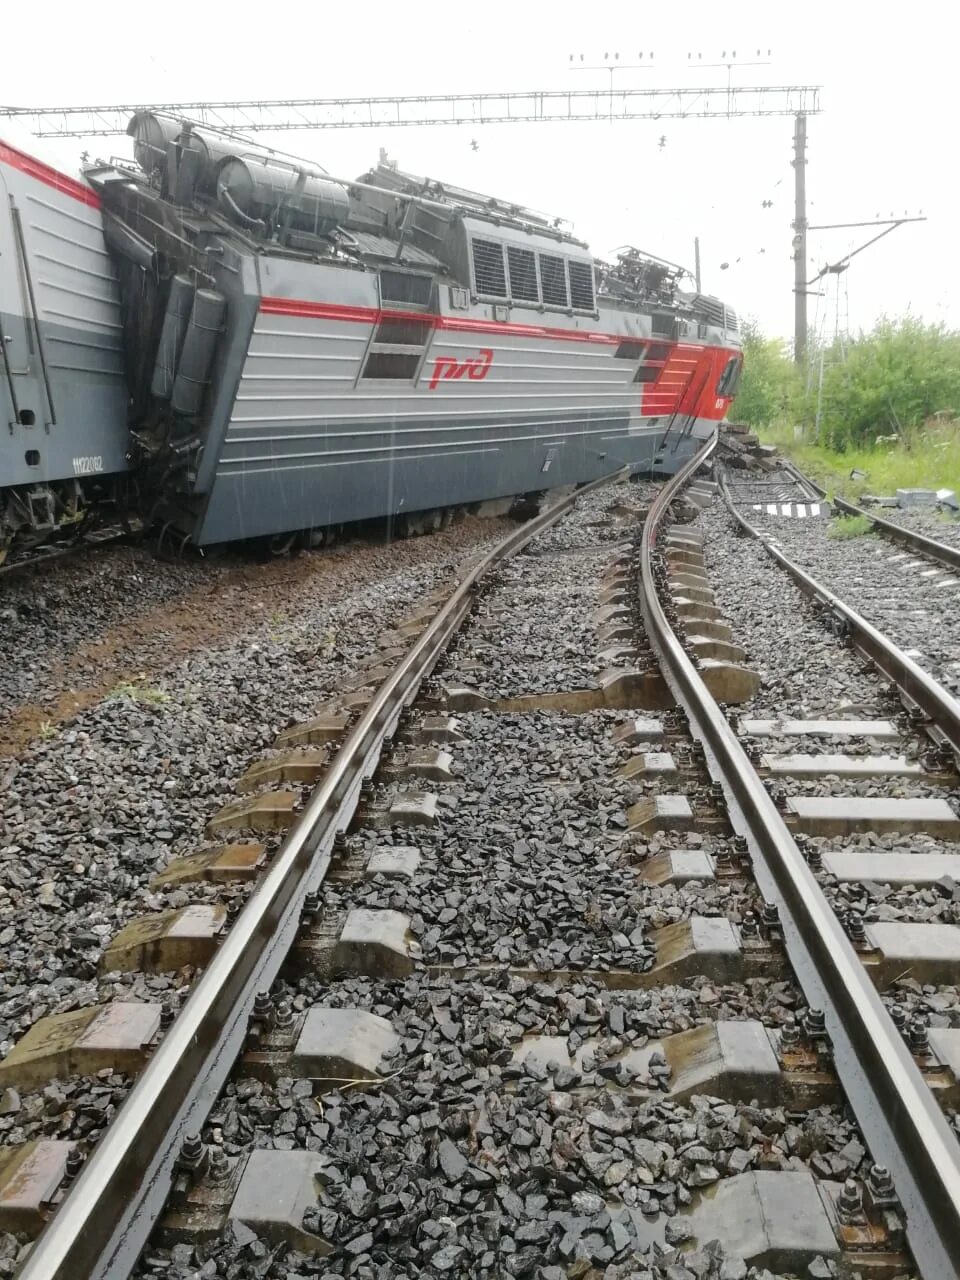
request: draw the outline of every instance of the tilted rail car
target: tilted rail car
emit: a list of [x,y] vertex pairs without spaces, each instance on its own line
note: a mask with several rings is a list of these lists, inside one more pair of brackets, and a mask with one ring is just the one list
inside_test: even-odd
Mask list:
[[680,290],[681,270],[629,248],[607,266],[555,221],[511,204],[400,172],[384,161],[358,181],[337,181],[314,167],[228,135],[144,111],[130,121],[136,163],[85,164],[77,177],[34,156],[23,143],[0,142],[0,550],[76,523],[109,503],[162,520],[198,545],[311,532],[380,515],[412,521],[436,510],[589,481],[616,468],[673,472],[723,418],[735,393],[741,362],[736,315],[715,299]]

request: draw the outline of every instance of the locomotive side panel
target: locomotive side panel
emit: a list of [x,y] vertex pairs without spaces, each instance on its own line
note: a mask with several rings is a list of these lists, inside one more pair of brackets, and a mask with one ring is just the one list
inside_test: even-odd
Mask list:
[[116,274],[104,244],[99,199],[87,186],[52,169],[9,144],[0,142],[0,252],[0,312],[5,326],[7,363],[0,366],[0,399],[9,428],[0,442],[0,471],[6,484],[26,485],[114,473],[127,469],[126,389],[122,345],[123,337]]
[[285,278],[283,263],[263,267],[264,282],[314,296],[262,298],[227,430],[218,450],[206,449],[202,482],[211,492],[198,540],[204,543],[510,495],[593,478],[622,465],[650,466],[657,444],[657,422],[645,423],[632,363],[617,358],[620,336],[566,320],[552,324],[492,320],[492,308],[473,308],[469,314],[406,311],[377,305],[376,274],[301,264]]

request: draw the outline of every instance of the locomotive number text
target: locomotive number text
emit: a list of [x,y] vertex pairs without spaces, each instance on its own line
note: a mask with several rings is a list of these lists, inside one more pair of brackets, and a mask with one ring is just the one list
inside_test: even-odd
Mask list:
[[75,475],[82,475],[98,473],[103,471],[103,459],[101,455],[94,456],[74,457],[72,461]]

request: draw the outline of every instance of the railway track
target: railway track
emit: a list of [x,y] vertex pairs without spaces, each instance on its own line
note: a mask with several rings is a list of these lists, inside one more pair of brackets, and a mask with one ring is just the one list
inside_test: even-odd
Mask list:
[[135,517],[121,523],[95,528],[68,541],[43,543],[9,558],[0,549],[0,577],[11,576],[32,571],[41,572],[50,564],[121,543],[141,536],[143,532],[142,522]]
[[[945,570],[960,570],[960,547],[937,539],[892,520],[885,519],[869,509],[836,495],[830,500],[825,489],[787,460],[782,460],[779,474],[766,473],[763,479],[744,477],[742,473],[726,472],[726,487],[732,503],[741,501],[753,511],[763,515],[784,518],[816,518],[832,509],[845,516],[860,517],[869,522],[873,531],[922,557],[926,564],[940,566]],[[907,564],[910,557],[903,557],[900,563]],[[914,561],[912,567],[918,567],[920,562]]]
[[[906,681],[907,714],[901,724],[755,725],[729,708],[756,698],[759,684],[713,598],[711,549],[691,517],[713,494],[695,475],[709,450],[660,491],[643,522],[636,489],[591,487],[518,530],[448,592],[384,637],[382,655],[239,780],[237,801],[210,818],[211,847],[160,872],[155,887],[165,909],[129,925],[104,947],[103,970],[194,971],[189,994],[172,1021],[158,1005],[117,1002],[38,1023],[0,1065],[0,1085],[40,1098],[58,1075],[126,1072],[137,1080],[85,1166],[77,1146],[53,1140],[7,1158],[0,1226],[29,1233],[51,1220],[19,1265],[20,1277],[258,1275],[626,1277],[739,1277],[752,1264],[785,1275],[955,1276],[960,1268],[960,1150],[941,1109],[959,1098],[955,1040],[908,1023],[909,1046],[883,1003],[908,966],[938,983],[956,962],[954,923],[932,946],[847,910],[829,841],[829,821],[847,833],[871,828],[856,794],[825,812],[778,792],[792,778],[906,779],[921,790],[952,787],[960,735],[937,685],[908,658],[885,674]],[[191,899],[192,882],[257,878],[239,912]],[[844,635],[862,640],[839,601],[813,590]],[[799,734],[830,752],[819,768],[793,751]],[[871,743],[893,734],[903,751],[879,764]],[[923,809],[948,835],[957,838],[942,805]],[[836,738],[859,744],[851,755],[835,755]],[[927,733],[934,753],[912,761]]]
[[[744,480],[732,472],[725,475],[726,493],[741,515],[798,568],[813,576],[827,591],[842,597],[856,613],[872,623],[954,697],[960,690],[960,633],[956,606],[960,597],[960,550],[949,542],[937,541],[916,530],[883,519],[838,497],[828,504],[822,489],[786,461],[777,473],[768,474],[763,481]],[[830,534],[845,533],[842,520],[832,529],[825,518],[831,514],[863,517],[868,531],[877,535],[834,538]],[[837,612],[838,626],[857,625],[841,618]]]
[[[849,516],[859,516],[868,520],[875,531],[892,541],[918,554],[931,564],[939,565],[948,570],[960,570],[960,547],[936,539],[894,521],[885,519],[868,509],[837,495],[832,502],[837,511]],[[796,468],[789,464],[799,483],[822,499],[826,499],[826,491],[814,481],[800,473]]]

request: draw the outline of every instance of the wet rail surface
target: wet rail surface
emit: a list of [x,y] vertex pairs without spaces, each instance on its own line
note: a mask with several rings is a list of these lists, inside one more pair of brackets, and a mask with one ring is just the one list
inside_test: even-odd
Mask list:
[[[925,964],[928,979],[955,963],[952,924],[927,956],[922,937],[836,917],[834,886],[818,850],[826,832],[905,816],[793,803],[779,788],[817,758],[794,744],[826,746],[831,776],[908,777],[942,798],[920,817],[956,837],[941,800],[956,782],[948,752],[873,755],[871,742],[922,736],[926,725],[744,723],[728,724],[731,706],[751,700],[760,682],[714,599],[697,513],[715,494],[690,468],[648,505],[636,486],[595,487],[563,521],[526,525],[491,557],[485,586],[469,578],[382,638],[382,655],[312,719],[291,727],[241,781],[237,800],[210,817],[210,846],[160,872],[157,885],[178,885],[181,904],[131,924],[106,945],[103,968],[163,972],[192,964],[201,975],[172,1023],[160,1006],[108,1004],[56,1025],[38,1023],[0,1066],[7,1087],[38,1091],[55,1075],[123,1069],[138,1080],[85,1168],[73,1143],[47,1143],[19,1165],[24,1230],[51,1222],[19,1269],[23,1276],[232,1274],[242,1264],[273,1274],[612,1277],[691,1263],[691,1275],[737,1277],[751,1264],[789,1275],[831,1275],[839,1263],[879,1276],[955,1274],[958,1150],[939,1108],[957,1105],[954,1041],[908,1028],[908,1046],[879,998],[905,965]],[[198,880],[257,881],[240,913],[189,898]]]
[[[868,667],[886,677],[899,717],[872,720],[845,707],[837,719],[777,715],[738,720],[738,728],[774,799],[796,831],[813,870],[825,882],[852,944],[880,990],[894,992],[902,978],[936,987],[955,980],[957,955],[949,957],[959,937],[954,910],[916,915],[914,904],[880,917],[874,909],[865,914],[866,894],[856,901],[856,886],[880,884],[895,894],[934,883],[926,877],[947,875],[958,849],[956,770],[960,708],[953,696],[875,626],[786,554],[774,519],[759,528],[750,523],[757,511],[790,521],[794,547],[805,539],[785,489],[776,512],[756,502],[749,481],[734,487],[724,475],[722,485],[727,506],[740,531],[758,539],[771,560],[795,582],[839,647],[852,650]],[[904,1009],[888,1002],[917,1064],[930,1080],[951,1056],[956,1033],[951,1024],[929,1034],[923,1016],[909,1023]],[[901,1155],[921,1152],[924,1141],[890,1134],[888,1149]],[[806,478],[789,467],[784,482],[806,488]],[[953,1264],[942,1258],[928,1262],[934,1273]],[[916,1170],[916,1193],[922,1196],[926,1174]],[[956,1194],[956,1163],[949,1177]],[[767,750],[773,743],[781,749],[776,755]]]

